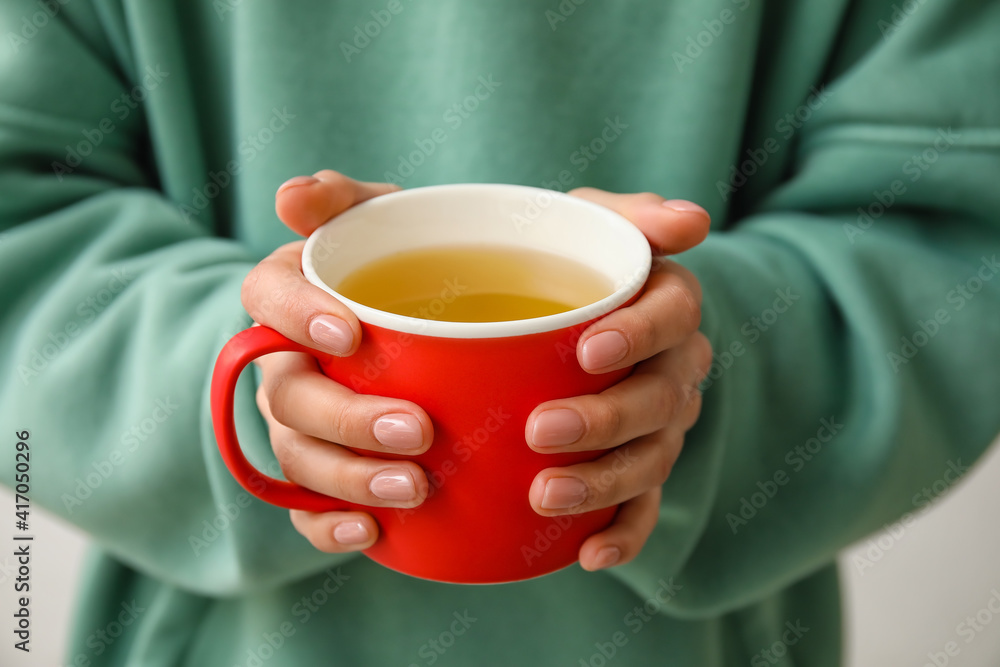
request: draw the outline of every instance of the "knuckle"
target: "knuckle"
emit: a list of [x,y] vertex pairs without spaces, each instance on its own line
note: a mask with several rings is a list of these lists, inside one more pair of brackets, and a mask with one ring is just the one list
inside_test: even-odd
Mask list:
[[305,523],[295,526],[297,531],[305,537],[315,549],[328,553],[334,553],[339,551],[339,546],[325,531],[321,529],[322,522],[314,522],[312,523]]
[[594,507],[611,502],[618,498],[621,483],[619,474],[614,471],[610,466],[602,466],[596,469],[588,485],[588,495],[581,507]]
[[660,326],[653,309],[643,308],[634,310],[629,335],[625,336],[629,341],[630,353],[652,350],[658,338]]
[[351,206],[355,197],[356,181],[345,175],[339,172],[331,170],[326,170],[319,172],[316,177],[323,181],[327,189],[327,196],[333,209],[338,212],[346,209]]
[[295,530],[304,536],[308,537],[304,520],[306,515],[305,511],[301,510],[289,510],[289,516],[290,520]]
[[284,476],[291,481],[295,481],[301,468],[301,446],[297,445],[290,437],[272,437],[272,450]]
[[350,422],[350,409],[342,402],[336,401],[331,402],[327,411],[331,432],[336,439],[340,441],[349,440],[345,436],[347,434]]
[[593,423],[587,425],[592,428],[592,433],[603,443],[613,440],[622,428],[622,406],[617,399],[610,395],[601,397],[594,402],[596,418],[593,419]]
[[681,315],[685,330],[690,331],[696,331],[700,325],[702,316],[700,304],[691,290],[687,286],[675,285],[671,285],[671,296],[676,302]]
[[314,174],[314,177],[319,179],[331,185],[335,188],[349,187],[352,181],[351,179],[342,173],[331,169],[324,169]]
[[681,391],[675,382],[667,378],[663,378],[656,396],[657,401],[656,406],[657,411],[665,420],[669,420],[673,417],[677,410],[678,406],[683,404]]
[[690,402],[690,409],[693,414],[694,421],[701,415],[700,414],[703,404],[703,396],[700,391],[694,390]]
[[602,481],[605,487],[601,495],[602,495],[605,502],[613,501],[621,499],[624,500],[629,494],[625,493],[625,472],[618,472],[609,466],[602,474]]
[[694,354],[698,370],[705,376],[711,367],[713,350],[711,342],[705,334],[697,330],[693,336]]
[[262,266],[266,260],[264,260],[252,268],[245,278],[241,286],[241,302],[244,308],[256,320],[259,286],[262,270]]
[[702,285],[698,279],[692,274],[689,271],[690,279],[688,283],[689,288],[700,309],[704,298]]
[[287,425],[287,421],[289,417],[288,409],[289,405],[288,396],[290,375],[286,373],[276,373],[265,379],[261,386],[266,396],[266,402],[271,415],[277,422]]
[[664,198],[656,193],[647,191],[633,195],[635,203],[642,205],[660,205]]
[[336,490],[337,497],[353,502],[374,506],[385,505],[384,501],[380,499],[372,492],[370,485],[378,470],[372,470],[359,458],[351,458],[341,462],[337,469]]
[[700,416],[703,398],[700,392],[695,391],[687,408],[687,418],[683,424],[685,431],[694,426]]
[[265,390],[265,386],[262,382],[257,388],[255,392],[255,401],[259,411],[263,414],[267,413],[269,408],[267,395]]
[[321,534],[317,534],[316,528],[307,528],[299,532],[310,542],[314,548],[322,552],[329,553],[334,553],[339,550],[336,544],[334,543],[325,536]]
[[358,412],[355,408],[356,401],[346,400],[338,397],[329,401],[326,406],[326,410],[332,435],[343,444],[348,444],[352,441],[357,440],[354,435],[357,430],[355,426],[357,419]]
[[667,447],[662,447],[652,468],[653,478],[656,485],[661,485],[665,483],[671,474],[674,462]]
[[672,262],[669,268],[670,272],[675,274],[694,295],[696,300],[700,302],[702,297],[702,291],[700,282],[694,273],[684,266],[676,262]]
[[271,297],[274,304],[279,304],[280,310],[274,318],[273,328],[283,331],[293,332],[306,330],[308,326],[308,321],[314,314],[316,309],[312,307],[302,285],[295,282],[289,282],[275,290]]
[[296,272],[291,271],[291,258],[300,256],[303,243],[295,242],[283,246],[262,260],[250,270],[241,285],[241,301],[245,309],[256,322],[273,326],[290,312],[301,312],[307,299],[301,288],[303,284],[308,285],[300,273],[296,273],[301,280],[295,280]]

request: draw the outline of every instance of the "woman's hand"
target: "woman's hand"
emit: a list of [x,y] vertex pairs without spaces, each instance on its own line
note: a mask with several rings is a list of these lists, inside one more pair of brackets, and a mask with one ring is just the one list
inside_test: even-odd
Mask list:
[[[594,324],[581,336],[577,356],[586,371],[601,372],[641,362],[631,376],[602,394],[550,402],[536,408],[526,424],[528,444],[540,452],[612,449],[594,462],[539,472],[528,496],[540,515],[558,515],[624,503],[611,527],[585,541],[579,556],[585,569],[607,567],[634,557],[652,530],[658,514],[659,490],[679,452],[684,432],[695,422],[701,402],[696,387],[712,359],[707,339],[697,333],[700,290],[692,274],[670,261],[657,262],[641,299]],[[433,425],[423,409],[409,401],[357,394],[323,375],[313,357],[298,353],[275,353],[256,360],[263,375],[256,402],[269,427],[272,448],[287,479],[323,494],[363,505],[408,508],[420,505],[430,490],[424,471],[416,463],[358,456],[335,443],[379,453],[420,454],[433,442]],[[357,349],[361,333],[357,319],[341,302],[306,281],[300,269],[302,240],[277,249],[250,272],[243,285],[243,304],[253,319],[311,348],[347,357]],[[365,200],[397,190],[395,185],[357,182],[331,170],[294,178],[279,188],[275,201],[279,219],[304,237],[332,217]],[[656,195],[617,195],[583,188],[572,193],[614,209],[639,226],[657,252],[679,252],[699,243],[708,231],[708,215],[688,202],[669,202],[680,209],[664,207]],[[316,548],[330,553],[366,549],[378,539],[378,525],[366,511],[312,513],[292,509],[291,522]],[[580,426],[573,426],[573,413],[580,417]],[[581,488],[580,500],[571,496]]]
[[[409,401],[358,394],[322,375],[314,358],[306,354],[282,352],[257,359],[263,378],[257,393],[257,403],[268,425],[272,447],[286,479],[322,494],[369,506],[411,508],[421,504],[430,489],[424,472],[416,463],[359,456],[334,443],[343,443],[375,453],[418,454],[426,451],[433,439],[433,426],[423,409]],[[255,322],[272,328],[305,346],[343,356],[351,355],[360,343],[361,327],[352,312],[332,296],[307,281],[300,268],[303,240],[280,247],[256,266],[243,282],[242,303]],[[394,185],[358,182],[332,171],[321,171],[313,177],[299,176],[283,184],[275,196],[278,217],[293,230],[305,236],[334,216],[363,201],[400,189]],[[356,511],[319,513],[291,510],[291,523],[318,549],[328,552],[356,551],[371,546],[378,537],[378,525],[369,513]]]
[[[583,542],[579,555],[582,567],[592,571],[624,563],[636,556],[655,527],[658,517],[661,489],[681,451],[686,431],[696,423],[701,407],[700,383],[710,368],[712,352],[708,339],[697,330],[700,322],[701,289],[696,277],[677,263],[657,258],[643,294],[634,304],[611,313],[584,331],[577,345],[577,359],[586,372],[605,372],[636,364],[633,374],[602,393],[546,402],[535,409],[526,422],[526,442],[540,453],[607,450],[606,454],[591,462],[541,471],[530,486],[529,499],[536,512],[544,516],[568,515],[622,504],[611,526]],[[615,194],[583,187],[569,193],[608,207],[630,220],[646,235],[656,255],[682,252],[702,242],[709,231],[709,216],[702,208],[683,200],[666,201],[655,194]]]

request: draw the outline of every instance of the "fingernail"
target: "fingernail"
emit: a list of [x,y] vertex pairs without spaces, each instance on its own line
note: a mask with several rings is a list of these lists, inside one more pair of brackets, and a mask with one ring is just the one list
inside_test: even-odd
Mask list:
[[416,491],[414,481],[408,472],[397,470],[386,470],[377,474],[370,483],[370,491],[377,497],[384,500],[395,501],[413,500],[416,496]]
[[384,415],[376,420],[373,427],[374,437],[384,446],[396,449],[409,450],[419,449],[423,445],[421,424],[417,418],[408,414],[401,413]]
[[618,331],[605,331],[589,338],[584,342],[582,350],[582,363],[585,369],[599,369],[615,363],[623,359],[628,351],[628,346],[624,337]]
[[362,544],[370,540],[369,532],[363,523],[359,521],[345,521],[336,525],[333,532],[334,539],[339,543],[348,545]]
[[610,567],[616,564],[621,559],[621,550],[617,547],[609,546],[600,549],[596,554],[595,563],[595,569],[602,569]]
[[339,356],[345,356],[350,350],[353,343],[353,331],[347,322],[339,318],[327,315],[319,315],[310,322],[308,329],[311,339],[319,346]]
[[552,447],[568,445],[573,443],[580,439],[584,431],[584,424],[582,419],[576,411],[569,409],[553,409],[542,412],[535,418],[532,430],[532,442],[535,447]]
[[583,503],[587,497],[587,484],[576,478],[568,477],[550,479],[545,485],[541,505],[541,509],[565,509],[574,507]]
[[311,176],[297,176],[288,180],[278,187],[276,194],[279,194],[286,190],[294,187],[314,184],[319,182],[318,179]]
[[690,201],[677,199],[663,201],[661,205],[672,210],[683,212],[697,213],[708,216],[708,212],[702,207]]

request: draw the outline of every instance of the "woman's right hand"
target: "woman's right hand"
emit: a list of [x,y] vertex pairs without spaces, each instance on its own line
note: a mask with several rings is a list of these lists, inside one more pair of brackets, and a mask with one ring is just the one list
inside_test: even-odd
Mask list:
[[[287,480],[322,494],[360,504],[381,507],[413,508],[423,502],[430,488],[423,470],[414,462],[385,460],[356,455],[341,444],[377,453],[418,454],[426,451],[433,441],[432,421],[418,405],[404,400],[358,394],[321,374],[315,358],[302,353],[278,352],[257,359],[263,379],[257,391],[257,404],[268,425],[272,448]],[[344,304],[306,280],[299,266],[304,240],[281,246],[250,271],[242,286],[242,304],[256,323],[273,328],[290,339],[311,348],[343,357],[355,353],[362,333],[357,318]],[[306,236],[329,219],[366,200],[398,190],[398,185],[358,182],[327,169],[310,177],[301,175],[286,182],[276,192],[276,210],[279,218],[296,233]],[[364,549],[376,542],[379,528],[371,514],[358,511],[315,513],[291,509],[291,522],[316,548],[326,552],[346,552]]]

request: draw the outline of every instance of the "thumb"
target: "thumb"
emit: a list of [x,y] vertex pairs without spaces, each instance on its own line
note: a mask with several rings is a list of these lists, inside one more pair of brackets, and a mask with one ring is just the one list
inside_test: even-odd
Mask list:
[[572,190],[568,194],[596,203],[617,212],[635,225],[645,236],[656,254],[676,254],[692,248],[704,240],[709,232],[710,222],[709,214],[701,206],[685,200],[667,200],[653,193],[619,194],[593,188],[586,187]]

